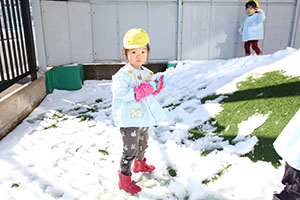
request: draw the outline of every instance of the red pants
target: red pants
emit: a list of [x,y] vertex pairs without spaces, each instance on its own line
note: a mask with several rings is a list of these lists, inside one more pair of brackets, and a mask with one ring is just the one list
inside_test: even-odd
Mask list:
[[258,46],[258,40],[251,40],[244,43],[244,45],[245,53],[249,55],[250,53],[250,45],[252,45],[252,49],[256,52],[257,55],[260,55],[261,53],[261,52]]

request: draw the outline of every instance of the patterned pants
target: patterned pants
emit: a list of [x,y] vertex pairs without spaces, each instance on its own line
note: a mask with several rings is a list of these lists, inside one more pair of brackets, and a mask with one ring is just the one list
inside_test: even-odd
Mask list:
[[120,163],[120,170],[122,174],[129,176],[131,173],[131,165],[134,159],[136,159],[142,161],[144,158],[145,151],[148,146],[147,144],[148,138],[148,132],[149,128],[147,127],[122,127],[121,126],[120,131],[122,135],[123,143],[123,152]]

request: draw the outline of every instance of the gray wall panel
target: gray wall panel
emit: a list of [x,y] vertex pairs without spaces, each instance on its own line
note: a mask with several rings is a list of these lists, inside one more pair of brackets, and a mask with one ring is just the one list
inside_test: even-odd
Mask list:
[[294,43],[294,47],[299,49],[300,47],[300,15],[298,15],[297,23],[296,30],[295,39]]
[[[37,37],[44,43],[47,65],[56,65],[74,62],[103,62],[124,61],[122,53],[122,39],[126,31],[131,28],[144,28],[150,36],[150,44],[151,50],[149,62],[166,61],[180,59],[200,60],[211,59],[224,59],[244,56],[244,51],[242,38],[238,31],[246,16],[245,11],[245,0],[183,0],[181,5],[178,0],[121,0],[117,1],[109,0],[70,0],[66,2],[58,2],[41,0],[43,31],[44,37]],[[265,38],[258,43],[264,55],[288,47],[292,39],[292,28],[297,0],[260,0],[259,2],[267,17],[264,23]],[[293,46],[300,49],[300,21],[298,12],[294,42]],[[41,48],[44,45],[37,45]],[[90,8],[91,13],[87,13]]]
[[238,30],[239,26],[237,19],[238,19],[237,14],[238,6],[237,4],[233,5],[229,4],[218,4],[213,6],[211,10],[211,17],[212,15],[211,23],[210,38],[209,59],[216,59],[220,58],[224,59],[229,58],[236,57],[237,51],[237,43],[239,38],[239,34]]
[[299,2],[298,9],[297,7],[298,11],[298,16],[296,16],[295,29],[295,33],[294,44],[291,44],[295,46],[294,47],[299,49],[300,47],[300,0],[298,0]]
[[292,25],[294,6],[293,4],[283,5],[277,4],[273,4],[275,5],[268,5],[266,9],[266,14],[265,31],[263,43],[263,53],[272,53],[278,50],[286,48],[288,45],[291,37]]
[[41,3],[42,13],[43,25],[46,56],[47,65],[50,66],[63,64],[72,62],[71,57],[70,33],[68,23],[68,10],[67,3],[63,2],[58,2],[44,1]]
[[150,38],[150,46],[151,50],[149,60],[157,61],[162,60],[176,60],[176,48],[177,34],[176,30],[177,24],[176,25],[177,19],[176,10],[177,8],[175,3],[171,4],[149,4],[148,25],[149,29],[148,33]]
[[116,6],[112,4],[106,5],[92,5],[92,29],[93,33],[94,57],[95,61],[104,61],[115,60],[120,59],[120,53],[115,49],[118,49],[119,37],[118,39],[117,20],[117,13]]
[[183,14],[182,37],[182,59],[195,59],[200,60],[209,58],[210,35],[210,25],[211,21],[210,14],[210,4],[205,3],[203,4],[196,4],[185,3],[183,7]]
[[73,3],[68,5],[69,11],[70,30],[70,34],[71,50],[72,62],[82,63],[83,62],[93,62],[93,50],[92,41],[93,43],[92,36],[91,20],[90,11],[90,4],[84,3]]
[[[242,25],[245,19],[246,15],[245,11],[245,7],[244,4],[240,4],[238,7],[237,13],[238,11],[237,19],[238,27],[239,29]],[[237,43],[237,52],[236,56],[239,57],[243,56],[245,55],[244,48],[244,43],[242,41],[242,36],[239,32],[238,34]],[[238,31],[237,29],[236,31]]]
[[[136,4],[130,3],[124,3],[119,5],[119,26],[120,32],[118,40],[119,44],[119,48],[115,50],[121,52],[123,48],[123,37],[128,30],[132,28],[141,28],[148,32],[149,31],[148,27],[148,23],[147,14],[148,12],[146,3],[140,3]],[[124,61],[125,59],[122,55],[121,59]]]

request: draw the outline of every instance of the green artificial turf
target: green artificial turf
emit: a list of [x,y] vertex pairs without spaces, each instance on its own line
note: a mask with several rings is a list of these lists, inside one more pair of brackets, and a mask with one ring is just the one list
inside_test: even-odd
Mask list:
[[[255,135],[259,140],[253,152],[251,152],[246,155],[254,161],[262,160],[272,162],[273,166],[278,166],[280,158],[276,153],[272,145],[276,138],[294,115],[300,106],[300,77],[293,77],[284,75],[283,71],[272,71],[274,72],[269,72],[259,77],[248,77],[246,81],[241,82],[237,84],[238,90],[232,94],[220,94],[227,97],[220,102],[223,108],[223,110],[213,119],[206,122],[216,129],[213,132],[223,137],[231,143],[233,138],[238,134],[238,124],[249,119],[248,118],[256,114],[268,115],[268,119],[250,135]],[[204,136],[206,131],[202,129],[202,125],[191,130],[192,137],[189,139],[194,139]],[[202,104],[206,100],[216,98],[221,95],[213,95],[201,100]]]

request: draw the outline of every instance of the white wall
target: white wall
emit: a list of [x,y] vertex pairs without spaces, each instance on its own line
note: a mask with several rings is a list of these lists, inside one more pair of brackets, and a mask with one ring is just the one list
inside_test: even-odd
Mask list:
[[295,7],[294,4],[290,3],[285,3],[287,4],[268,4],[265,9],[266,10],[266,14],[265,33],[265,38],[263,41],[263,52],[266,53],[273,53],[273,52],[287,47],[289,44],[291,37],[293,16]]
[[300,16],[298,16],[298,21],[296,29],[297,31],[296,30],[296,35],[294,47],[299,49],[300,47]]
[[[90,3],[75,3],[44,1],[42,1],[40,5],[41,17],[41,24],[35,24],[35,27],[37,35],[43,33],[43,37],[37,38],[37,43],[44,43],[40,48],[37,44],[38,52],[44,52],[47,67],[48,66],[52,66],[72,63],[93,62],[93,53],[92,44],[93,42],[91,30],[92,30],[90,14]],[[34,20],[39,19],[34,13]],[[39,58],[44,54],[38,53]],[[39,4],[33,4],[33,7]]]
[[[182,6],[177,7],[179,0],[120,0],[116,1],[108,0],[71,0],[63,2],[40,0],[41,16],[34,15],[34,18],[41,18],[42,24],[43,40],[40,39],[36,42],[43,42],[47,66],[57,65],[76,62],[103,62],[124,61],[122,53],[122,37],[129,28],[138,27],[145,29],[150,37],[150,46],[151,50],[149,62],[157,62],[184,59],[202,60],[207,59],[223,59],[244,56],[243,44],[238,29],[245,19],[245,0],[183,0]],[[297,0],[259,0],[261,7],[265,12],[267,17],[264,23],[265,39],[258,43],[264,54],[272,53],[278,50],[286,48],[292,40],[292,30],[296,5]],[[293,46],[300,48],[300,20],[296,20],[297,24]],[[182,13],[179,17],[178,11]]]
[[[205,0],[191,0],[183,2],[183,27],[182,52],[181,59],[194,59],[198,60],[205,59],[223,59],[243,56],[244,54],[243,44],[241,36],[237,30],[243,23],[245,16],[245,1],[235,0],[213,0],[209,1]],[[279,0],[271,0],[267,1],[260,0],[260,7],[265,11],[266,17],[264,24],[264,40],[259,42],[259,46],[264,54],[272,53],[278,50],[286,48],[289,44],[291,37],[292,24],[296,0],[287,0],[283,1]]]
[[197,1],[183,3],[183,21],[182,54],[181,59],[195,59],[199,60],[206,59],[228,58],[237,57],[237,45],[240,38],[238,30],[239,26],[238,20],[239,18],[239,4],[227,3],[218,3],[214,4]]
[[294,37],[292,42],[293,42],[292,46],[299,49],[300,47],[300,0],[297,0],[298,3],[297,4],[296,12],[295,25],[294,27],[295,29],[293,33]]

